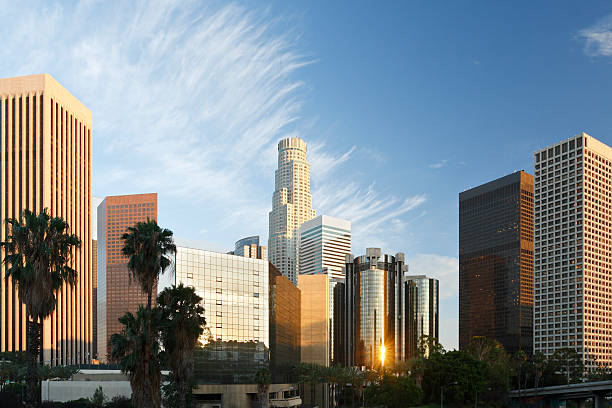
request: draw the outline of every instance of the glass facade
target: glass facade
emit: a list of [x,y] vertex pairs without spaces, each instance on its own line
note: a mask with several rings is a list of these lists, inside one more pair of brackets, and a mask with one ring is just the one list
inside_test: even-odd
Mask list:
[[194,287],[198,295],[202,297],[207,327],[201,339],[202,349],[195,351],[195,380],[201,384],[253,384],[256,371],[262,367],[271,368],[273,382],[291,382],[294,367],[300,362],[300,291],[268,261],[178,246],[175,258],[175,282]]
[[[378,368],[382,365],[392,367],[396,361],[405,361],[407,338],[415,333],[407,333],[404,318],[405,291],[403,287],[404,255],[400,253],[395,256],[381,255],[380,248],[367,248],[366,255],[355,258],[348,254],[345,265],[346,273],[346,284],[338,284],[334,293],[334,299],[338,302],[335,308],[344,312],[342,329],[336,331],[336,349],[338,363],[349,366],[364,366],[370,368]],[[344,294],[339,292],[344,288]]]
[[[419,276],[407,276],[405,277],[408,282],[414,283],[416,290],[414,293],[409,293],[410,297],[416,295],[416,300],[410,299],[416,306],[414,310],[416,314],[416,331],[417,345],[419,339],[424,335],[439,339],[439,280],[421,275]],[[408,288],[409,292],[414,289]]]
[[459,348],[465,349],[473,336],[482,336],[498,340],[510,354],[522,350],[531,354],[533,347],[533,270],[534,252],[533,227],[534,223],[533,176],[520,171],[466,191],[459,194]]
[[241,383],[252,383],[255,372],[261,367],[269,367],[270,358],[269,323],[269,270],[267,261],[177,246],[176,259],[176,283],[194,287],[203,300],[207,329],[201,339],[203,349],[196,352],[195,375],[197,382],[226,384]]
[[273,383],[292,383],[297,381],[294,368],[300,363],[301,319],[301,292],[288,278],[284,277],[276,267],[269,263],[270,273],[270,295],[269,299],[270,315],[270,351],[272,379]]

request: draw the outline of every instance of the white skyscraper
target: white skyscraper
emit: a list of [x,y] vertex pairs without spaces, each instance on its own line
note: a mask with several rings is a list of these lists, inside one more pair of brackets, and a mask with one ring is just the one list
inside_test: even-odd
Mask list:
[[287,138],[280,141],[278,145],[278,168],[275,173],[275,187],[272,210],[269,214],[269,235],[268,256],[270,261],[287,277],[295,284],[297,284],[297,232],[302,223],[315,217],[315,212],[312,208],[312,197],[310,193],[310,166],[306,159],[306,144],[301,138]]
[[587,368],[612,365],[612,148],[583,133],[577,136],[535,152],[535,268],[534,351],[550,355],[560,348],[574,348],[581,356]]
[[334,325],[333,318],[334,314],[333,299],[334,288],[338,282],[344,282],[345,275],[343,270],[345,266],[345,256],[351,253],[351,223],[345,220],[324,215],[320,215],[302,224],[298,232],[298,271],[300,275],[308,275],[327,274],[329,286],[328,290],[329,302],[329,324],[330,344],[328,361],[332,361],[334,357],[333,352]]
[[299,229],[298,262],[298,269],[300,274],[315,274],[328,273],[331,278],[344,279],[343,269],[345,265],[345,256],[351,253],[351,223],[345,220],[323,215],[321,215],[311,220],[303,223]]

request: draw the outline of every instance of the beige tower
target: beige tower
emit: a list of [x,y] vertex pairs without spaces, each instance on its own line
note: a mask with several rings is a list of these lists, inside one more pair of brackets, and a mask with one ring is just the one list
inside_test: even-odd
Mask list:
[[[18,218],[23,208],[38,212],[47,207],[52,216],[60,216],[69,223],[71,231],[79,236],[82,246],[74,251],[72,263],[78,274],[78,281],[74,288],[64,286],[57,295],[57,305],[53,314],[43,322],[42,359],[45,364],[72,364],[90,362],[92,352],[92,262],[90,220],[91,190],[91,135],[92,113],[48,74],[0,79],[0,137],[1,141],[0,200],[0,219],[3,225],[7,218]],[[0,352],[26,350],[26,319],[25,306],[19,301],[14,283],[5,279],[6,266],[1,265],[0,273]],[[6,238],[5,228],[0,228],[0,237],[3,242]]]
[[592,369],[598,366],[612,367],[612,256],[612,148],[583,133],[577,136],[535,152],[535,268],[534,351],[550,355],[559,349],[568,348],[576,350],[581,356],[587,368]]
[[297,232],[301,224],[315,217],[315,212],[312,208],[312,197],[310,193],[310,166],[306,159],[306,142],[299,138],[287,138],[280,141],[278,145],[278,168],[275,173],[275,190],[273,196],[273,205],[272,210],[269,214],[269,235],[268,258],[281,272],[285,276],[297,285],[297,243],[298,239]]

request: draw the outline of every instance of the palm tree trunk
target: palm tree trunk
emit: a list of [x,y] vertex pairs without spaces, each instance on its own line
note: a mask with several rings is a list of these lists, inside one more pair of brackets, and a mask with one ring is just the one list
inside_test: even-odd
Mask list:
[[158,408],[154,406],[153,392],[156,390],[152,390],[150,378],[151,337],[151,315],[152,293],[152,289],[148,291],[147,308],[147,331],[145,343],[144,358],[144,402],[147,407],[137,407],[140,408]]
[[38,383],[39,381],[37,361],[39,356],[40,340],[39,323],[36,321],[31,321],[28,318],[27,323],[26,347],[28,360],[26,376],[26,405],[28,408],[38,406],[40,395],[38,389]]

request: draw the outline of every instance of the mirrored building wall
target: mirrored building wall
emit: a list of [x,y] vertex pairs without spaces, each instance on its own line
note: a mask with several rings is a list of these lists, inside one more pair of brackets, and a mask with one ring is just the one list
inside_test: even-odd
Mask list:
[[[337,308],[344,311],[343,329],[337,330],[336,343],[339,363],[348,366],[357,366],[371,368],[379,368],[384,365],[390,367],[399,361],[404,361],[407,355],[406,346],[406,327],[403,323],[405,310],[405,290],[403,286],[404,255],[400,252],[394,256],[382,254],[380,248],[367,248],[365,255],[355,258],[351,255],[347,255],[345,264],[346,274],[345,284],[336,285],[334,299],[345,302],[343,306],[339,304]],[[342,287],[345,294],[339,293]]]

